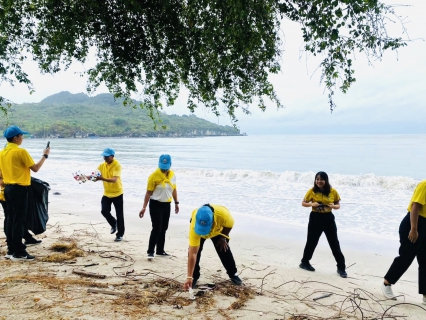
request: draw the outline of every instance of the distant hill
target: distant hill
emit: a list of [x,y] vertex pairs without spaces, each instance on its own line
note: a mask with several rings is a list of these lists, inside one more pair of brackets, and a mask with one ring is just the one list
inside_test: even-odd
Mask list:
[[[8,123],[15,124],[28,131],[35,137],[91,137],[95,136],[104,137],[177,137],[200,136],[221,136],[240,135],[240,131],[230,126],[221,126],[197,117],[193,115],[187,116],[168,115],[161,112],[160,116],[167,129],[158,128],[154,130],[153,122],[143,109],[122,106],[122,100],[115,100],[112,94],[100,94],[91,98],[83,93],[74,94],[65,91],[55,94],[44,99],[39,103],[28,103],[16,105],[12,107]],[[6,126],[5,119],[2,119],[2,128]]]

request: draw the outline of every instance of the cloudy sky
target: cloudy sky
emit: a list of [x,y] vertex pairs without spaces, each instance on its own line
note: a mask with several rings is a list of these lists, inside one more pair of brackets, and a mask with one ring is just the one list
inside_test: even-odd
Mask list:
[[[388,28],[391,36],[411,39],[407,47],[401,49],[397,52],[386,52],[382,61],[373,61],[371,67],[363,53],[354,54],[355,77],[357,81],[346,94],[337,93],[335,99],[338,108],[331,114],[329,109],[326,92],[320,82],[320,72],[316,70],[320,60],[300,54],[303,44],[299,25],[286,21],[282,25],[284,43],[280,74],[271,76],[271,80],[284,107],[278,110],[272,104],[265,113],[253,107],[251,117],[238,112],[238,125],[242,132],[250,134],[301,133],[426,133],[426,126],[423,119],[426,115],[426,20],[424,16],[426,9],[426,0],[407,0],[405,6],[397,7],[397,12],[404,20],[408,35],[402,33],[402,26],[398,23],[389,23]],[[34,84],[36,92],[30,95],[26,87],[17,83],[13,88],[3,83],[0,88],[1,95],[16,103],[31,102],[38,102],[50,95],[63,91],[69,91],[73,93],[85,92],[86,78],[78,75],[85,70],[85,66],[76,63],[69,71],[54,75],[41,75],[35,63],[27,62],[24,67]],[[184,89],[175,106],[164,110],[170,114],[188,114]],[[231,124],[227,115],[217,118],[201,107],[195,114],[218,124]],[[105,88],[101,89],[97,93],[107,92]],[[388,5],[394,2],[385,1]]]

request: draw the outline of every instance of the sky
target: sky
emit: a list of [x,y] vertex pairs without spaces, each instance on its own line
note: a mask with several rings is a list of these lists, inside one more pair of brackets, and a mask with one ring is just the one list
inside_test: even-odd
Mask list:
[[[278,109],[271,104],[264,113],[254,106],[250,107],[251,115],[246,115],[241,112],[236,113],[240,130],[250,135],[294,133],[298,134],[367,133],[426,133],[426,126],[423,121],[426,116],[426,20],[424,16],[426,9],[426,0],[407,0],[404,5],[395,9],[402,18],[409,35],[403,33],[402,26],[397,22],[388,24],[389,36],[410,39],[408,46],[395,51],[386,51],[381,61],[374,61],[370,64],[363,53],[354,53],[355,82],[346,94],[336,92],[335,97],[336,108],[332,114],[329,109],[327,93],[320,81],[320,72],[317,68],[321,59],[317,57],[308,57],[300,52],[303,47],[302,35],[299,25],[289,21],[282,21],[283,51],[281,62],[281,72],[276,75],[270,75],[270,79],[284,108]],[[29,75],[35,87],[35,93],[30,95],[26,85],[16,84],[12,87],[2,82],[0,88],[0,95],[16,103],[39,102],[48,96],[63,91],[68,91],[72,93],[86,92],[86,84],[87,78],[81,75],[95,59],[84,65],[76,63],[67,71],[52,75],[41,75],[36,64],[29,61],[24,63],[24,69]],[[186,90],[183,89],[175,105],[164,109],[167,114],[189,114],[186,104]],[[225,112],[219,119],[202,106],[195,112],[197,116],[222,125],[232,124]],[[102,87],[94,94],[107,92],[106,88]],[[388,4],[395,4],[390,1],[383,1]]]

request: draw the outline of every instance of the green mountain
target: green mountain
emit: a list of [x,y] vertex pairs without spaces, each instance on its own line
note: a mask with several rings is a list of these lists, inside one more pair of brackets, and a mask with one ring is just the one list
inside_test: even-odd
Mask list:
[[[84,93],[72,94],[68,92],[61,92],[46,98],[39,103],[30,103],[14,105],[9,116],[9,123],[16,125],[29,132],[35,137],[90,137],[94,136],[105,137],[177,137],[200,136],[221,136],[240,135],[240,131],[230,126],[221,126],[192,115],[188,116],[168,115],[161,112],[160,117],[167,129],[158,128],[155,131],[153,121],[142,108],[135,109],[123,106],[121,100],[115,100],[111,94],[100,94],[91,98]],[[1,127],[6,128],[6,119],[2,119]]]

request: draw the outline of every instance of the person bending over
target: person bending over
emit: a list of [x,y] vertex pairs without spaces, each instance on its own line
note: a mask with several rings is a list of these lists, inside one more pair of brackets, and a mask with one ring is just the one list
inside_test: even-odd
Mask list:
[[188,262],[187,269],[187,279],[184,285],[184,289],[195,288],[200,275],[200,262],[201,254],[205,240],[211,239],[215,247],[217,253],[231,281],[236,285],[241,285],[242,281],[237,274],[237,270],[233,255],[229,246],[229,235],[234,225],[234,219],[228,209],[224,206],[212,204],[207,204],[197,209],[193,210],[190,223],[189,236]]

